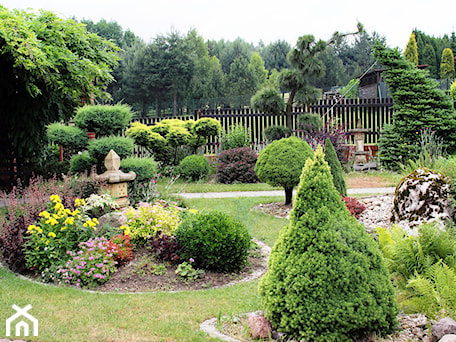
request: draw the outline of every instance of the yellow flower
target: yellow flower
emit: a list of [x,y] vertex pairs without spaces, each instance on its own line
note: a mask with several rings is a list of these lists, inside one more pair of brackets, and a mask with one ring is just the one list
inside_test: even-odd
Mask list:
[[41,234],[43,232],[41,228],[39,227],[36,228],[37,232]]
[[199,212],[195,209],[189,209],[188,211],[195,214]]
[[47,224],[49,224],[53,226],[54,225],[58,224],[58,222],[55,218],[51,217],[49,219],[44,222]]
[[60,231],[63,231],[68,228],[65,226],[61,228]]
[[92,220],[95,224],[99,224],[99,222],[97,218],[93,218]]
[[48,237],[56,237],[56,234],[53,232],[49,232],[48,235]]
[[50,201],[56,203],[60,203],[61,201],[60,197],[58,197],[60,196],[55,194],[50,196]]
[[29,231],[31,231],[38,228],[36,226],[32,224],[33,225],[29,225],[27,229]]
[[64,207],[62,203],[58,202],[57,202],[54,207],[54,210],[57,211],[64,210]]
[[40,213],[39,214],[40,217],[49,218],[50,216],[50,214],[46,211],[44,211]]
[[66,218],[66,219],[64,223],[68,225],[73,225],[74,223],[74,217],[70,217]]
[[77,209],[75,210],[70,214],[73,216],[75,216],[81,212]]
[[96,223],[91,220],[86,221],[83,225],[84,227],[88,227],[93,228],[96,226]]
[[45,244],[48,245],[50,241],[48,239]]
[[86,204],[84,199],[82,199],[76,198],[74,204],[75,202],[75,207],[84,206]]
[[61,217],[57,214],[52,214],[52,216],[54,219],[58,219]]

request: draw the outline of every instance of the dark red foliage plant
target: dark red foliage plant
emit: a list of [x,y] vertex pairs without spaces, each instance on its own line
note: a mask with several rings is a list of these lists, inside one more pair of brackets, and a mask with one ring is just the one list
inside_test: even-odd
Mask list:
[[360,214],[366,209],[365,205],[354,198],[347,197],[343,197],[342,199],[345,203],[347,208],[352,215],[358,219]]
[[257,159],[256,153],[248,147],[243,147],[241,148],[237,148],[224,151],[218,154],[218,161],[216,174],[217,176],[217,180],[222,183],[229,184],[236,182],[241,183],[255,183],[259,181],[255,172],[255,166]]
[[178,252],[182,249],[177,242],[175,237],[163,234],[159,230],[156,235],[148,240],[146,247],[151,253],[156,255],[160,259],[165,261],[178,262],[179,258]]

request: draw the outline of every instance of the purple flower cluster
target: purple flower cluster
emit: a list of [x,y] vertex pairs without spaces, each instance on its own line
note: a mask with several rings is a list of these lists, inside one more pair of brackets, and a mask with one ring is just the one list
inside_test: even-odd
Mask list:
[[109,279],[111,275],[116,269],[115,265],[117,264],[112,253],[109,249],[109,241],[103,237],[98,237],[79,244],[80,250],[77,252],[68,251],[67,253],[71,258],[64,266],[60,266],[57,272],[60,274],[60,284],[74,285],[77,287],[87,287],[91,288],[104,283]]

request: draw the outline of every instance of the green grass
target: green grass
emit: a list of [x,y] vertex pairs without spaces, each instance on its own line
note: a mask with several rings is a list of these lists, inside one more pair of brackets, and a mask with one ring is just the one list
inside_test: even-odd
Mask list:
[[[157,188],[160,193],[166,192],[171,193],[176,193],[184,191],[191,193],[200,192],[198,193],[217,192],[242,191],[257,191],[280,190],[284,189],[281,187],[273,187],[265,183],[243,184],[220,184],[213,181],[203,182],[204,181],[194,182],[187,182],[181,179],[177,179],[173,184],[169,185],[171,179],[162,177],[157,184]],[[402,174],[385,171],[371,171],[367,172],[350,172],[344,174],[346,182],[358,179],[370,180],[369,179],[377,181],[383,187],[393,187],[397,185],[403,176]],[[165,192],[165,187],[167,188]]]

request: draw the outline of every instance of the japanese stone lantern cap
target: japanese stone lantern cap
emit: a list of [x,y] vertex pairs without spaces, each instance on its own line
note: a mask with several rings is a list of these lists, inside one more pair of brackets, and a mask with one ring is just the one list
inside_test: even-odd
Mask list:
[[136,173],[132,171],[125,173],[119,170],[120,166],[120,158],[115,151],[111,149],[105,158],[104,163],[107,171],[100,175],[96,175],[96,179],[100,180],[107,181],[107,183],[118,183],[123,182],[130,181],[136,178]]

